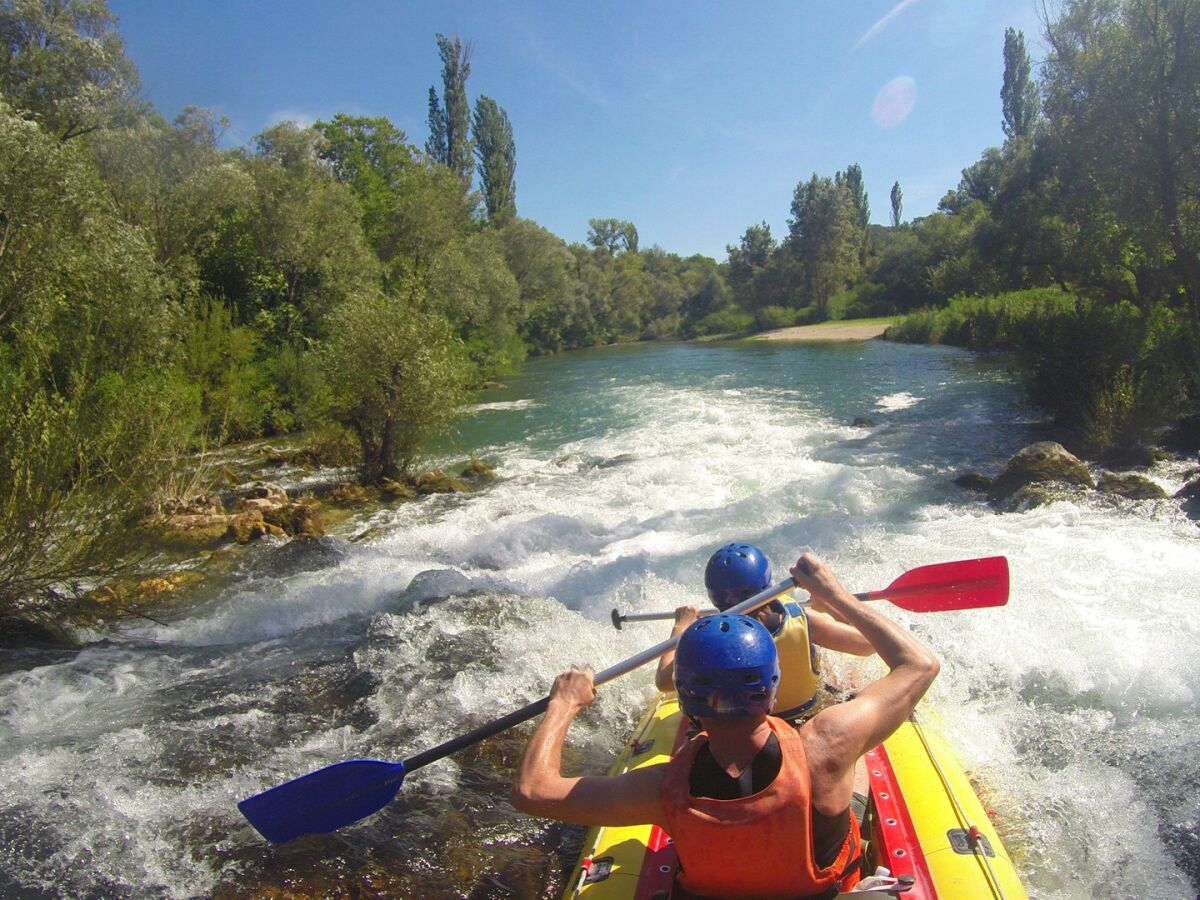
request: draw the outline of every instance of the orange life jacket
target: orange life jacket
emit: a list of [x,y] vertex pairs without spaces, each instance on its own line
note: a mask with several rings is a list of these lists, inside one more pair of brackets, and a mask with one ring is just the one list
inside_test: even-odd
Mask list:
[[670,761],[661,791],[667,830],[674,842],[681,864],[679,882],[686,891],[708,897],[733,898],[793,898],[822,895],[832,888],[847,890],[859,881],[860,832],[857,821],[851,813],[848,834],[833,864],[821,869],[815,864],[811,818],[811,786],[807,759],[801,739],[788,723],[770,716],[767,721],[779,742],[782,760],[779,773],[769,786],[748,798],[720,800],[690,796],[689,777],[695,757],[708,736],[702,732],[691,739]]

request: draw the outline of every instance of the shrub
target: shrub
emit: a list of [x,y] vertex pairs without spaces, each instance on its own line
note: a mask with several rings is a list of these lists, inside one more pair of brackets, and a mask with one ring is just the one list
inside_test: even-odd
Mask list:
[[753,315],[739,308],[731,306],[708,315],[703,318],[696,324],[695,331],[698,336],[725,334],[739,334],[750,330],[754,322]]

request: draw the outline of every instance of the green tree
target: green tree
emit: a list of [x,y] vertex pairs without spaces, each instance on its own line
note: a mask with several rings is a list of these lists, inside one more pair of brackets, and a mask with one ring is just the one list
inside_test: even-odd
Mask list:
[[116,21],[104,0],[10,0],[0,5],[0,92],[15,108],[31,113],[50,134],[63,141],[91,132],[128,104],[138,90],[138,77],[133,63],[125,57],[123,40],[115,28]]
[[404,132],[398,129],[385,117],[354,117],[339,113],[329,122],[317,122],[314,126],[323,138],[317,154],[330,164],[335,177],[352,188],[361,205],[364,234],[383,261],[387,261],[399,201],[398,196],[415,177],[418,166],[415,149],[408,143]]
[[471,234],[447,244],[434,260],[425,277],[424,306],[446,318],[466,345],[471,358],[478,368],[478,380],[509,371],[523,356],[523,349],[516,336],[520,320],[520,297],[518,284],[506,264],[503,242],[495,231],[491,229]]
[[449,157],[446,115],[435,87],[430,86],[428,97],[428,110],[427,121],[430,134],[426,141],[425,152],[434,160],[445,164]]
[[729,282],[738,305],[757,317],[758,311],[772,300],[766,293],[765,273],[776,251],[776,243],[771,233],[769,224],[764,221],[760,224],[747,226],[737,246],[727,245]]
[[556,352],[576,345],[580,338],[580,287],[573,274],[574,258],[562,240],[530,219],[513,218],[500,229],[508,269],[516,279],[519,292],[519,313],[517,317],[522,336],[533,353]]
[[476,102],[473,124],[473,136],[488,217],[493,224],[502,224],[516,215],[515,186],[515,146],[511,124],[505,111],[490,97],[480,96]]
[[890,196],[891,206],[891,223],[893,228],[898,228],[902,222],[902,192],[900,184],[897,180],[892,187]]
[[1191,0],[1129,0],[1100,3],[1074,0],[1066,4],[1059,19],[1047,26],[1048,55],[1042,89],[1047,119],[1045,143],[1055,162],[1055,173],[1062,185],[1063,213],[1070,225],[1085,235],[1085,243],[1100,246],[1111,242],[1096,232],[1114,227],[1131,241],[1130,249],[1170,275],[1174,285],[1164,296],[1183,299],[1193,333],[1200,333],[1200,178],[1200,14]]
[[827,318],[829,300],[833,293],[852,276],[857,260],[858,211],[845,184],[814,173],[809,182],[800,182],[795,189],[789,222],[791,248],[803,268],[803,282],[807,296],[820,319]]
[[633,223],[613,218],[594,218],[589,220],[588,244],[598,249],[602,248],[614,256],[620,250],[637,253],[639,240],[637,230]]
[[321,351],[326,379],[330,389],[329,415],[355,432],[361,446],[361,479],[364,484],[377,483],[381,478],[404,479],[428,441],[445,430],[458,415],[471,369],[460,342],[453,337],[445,317],[418,309],[406,297],[421,293],[419,285],[408,285],[401,295],[387,295],[377,292],[354,296],[331,314],[329,340]]
[[855,214],[855,219],[858,227],[865,233],[870,223],[870,207],[868,195],[865,191],[861,167],[857,164],[851,164],[843,173],[839,172],[835,176],[835,183],[844,184],[850,198]]
[[1005,135],[1011,138],[1029,135],[1039,114],[1040,102],[1037,86],[1031,77],[1031,62],[1026,51],[1023,32],[1006,27],[1003,53],[1004,63],[1003,82],[1001,92],[1003,119],[1002,125]]
[[470,131],[471,113],[466,84],[470,71],[471,43],[463,44],[457,36],[452,41],[440,33],[436,36],[442,67],[443,94],[439,103],[434,87],[430,88],[428,122],[431,134],[425,150],[437,161],[445,165],[467,184],[471,182],[474,164]]
[[227,300],[235,309],[237,324],[253,324],[271,346],[323,337],[326,318],[346,297],[368,290],[377,283],[378,265],[365,242],[358,208],[349,188],[333,179],[318,154],[320,134],[285,121],[256,136],[256,153],[245,162],[256,188],[250,205],[224,222],[219,239],[201,262],[206,293]]
[[200,290],[197,260],[215,245],[223,222],[253,198],[256,188],[241,159],[218,150],[217,143],[224,122],[216,120],[210,111],[189,107],[169,125],[155,116],[143,118],[126,127],[106,129],[88,138],[101,172],[125,221],[143,227],[152,241],[158,261],[170,279],[167,289],[180,299],[195,299]]
[[170,377],[172,340],[179,323],[178,307],[163,296],[154,254],[141,230],[120,220],[81,142],[62,143],[0,102],[0,187],[3,199],[3,242],[0,248],[0,618],[54,623],[69,612],[82,583],[115,573],[127,564],[126,528],[145,511],[160,477],[191,434],[194,406],[187,390]]

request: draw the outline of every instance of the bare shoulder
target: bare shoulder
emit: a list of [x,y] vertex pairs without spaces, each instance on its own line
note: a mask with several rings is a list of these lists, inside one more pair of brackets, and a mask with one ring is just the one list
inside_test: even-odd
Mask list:
[[845,703],[822,711],[803,725],[797,733],[803,743],[810,770],[833,775],[840,774],[858,758],[857,745],[852,731],[847,728],[840,708]]

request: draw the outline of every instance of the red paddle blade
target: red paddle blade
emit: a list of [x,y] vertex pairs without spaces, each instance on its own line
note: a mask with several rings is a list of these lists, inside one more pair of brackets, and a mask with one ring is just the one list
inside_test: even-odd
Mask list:
[[989,557],[921,566],[908,571],[896,579],[888,588],[868,593],[864,599],[886,599],[901,608],[916,612],[934,612],[1002,606],[1006,604],[1009,596],[1009,572],[1006,556]]

